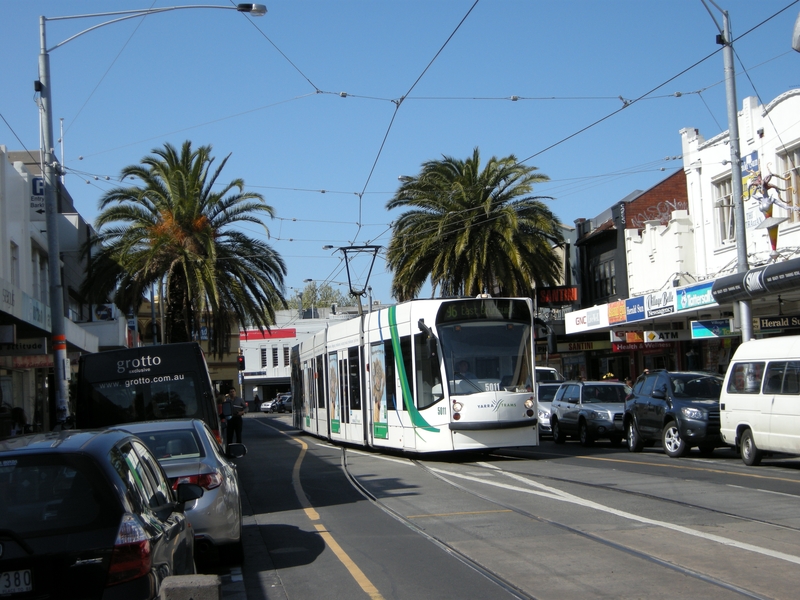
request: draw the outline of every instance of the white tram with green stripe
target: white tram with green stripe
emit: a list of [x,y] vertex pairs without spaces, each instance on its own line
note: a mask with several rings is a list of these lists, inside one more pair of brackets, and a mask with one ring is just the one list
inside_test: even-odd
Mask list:
[[533,313],[530,299],[481,297],[473,299],[443,299],[415,300],[332,325],[296,346],[293,352],[293,374],[295,418],[307,432],[336,442],[421,453],[473,450],[538,445],[537,405],[530,387],[534,365]]

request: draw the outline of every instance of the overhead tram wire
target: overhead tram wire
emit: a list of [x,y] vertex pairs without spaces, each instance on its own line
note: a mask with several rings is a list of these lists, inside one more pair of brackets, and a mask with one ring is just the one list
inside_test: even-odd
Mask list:
[[447,39],[410,87],[402,97],[395,101],[395,109],[392,115],[391,119],[370,170],[359,197],[359,224],[355,235],[353,241],[357,239],[361,229],[361,220],[363,196],[368,186],[381,155],[387,139],[401,105],[404,100],[418,84],[458,31],[477,5],[480,0],[475,1]]
[[[605,121],[634,104],[648,97],[653,93],[704,62],[715,55],[722,51],[722,46],[713,52],[668,79],[635,99],[629,101],[620,108],[550,145],[520,161],[518,164],[523,164],[532,159],[558,146]],[[800,0],[793,0],[790,4],[765,19],[734,39],[731,43],[733,43],[740,40],[779,15],[795,4],[797,4]]]

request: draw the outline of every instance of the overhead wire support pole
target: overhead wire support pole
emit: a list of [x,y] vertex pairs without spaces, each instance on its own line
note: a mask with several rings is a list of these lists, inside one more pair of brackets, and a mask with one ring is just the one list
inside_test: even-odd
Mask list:
[[[722,9],[712,0],[708,0],[723,15],[723,25],[721,29],[705,0],[701,0],[720,31],[716,41],[723,46],[723,58],[725,77],[726,100],[729,131],[729,142],[731,159],[732,201],[734,212],[735,239],[737,254],[737,273],[744,273],[749,270],[743,194],[740,143],[735,77],[733,42],[728,12]],[[749,300],[740,300],[739,305],[739,317],[743,342],[753,339],[753,326],[751,314],[751,306]]]

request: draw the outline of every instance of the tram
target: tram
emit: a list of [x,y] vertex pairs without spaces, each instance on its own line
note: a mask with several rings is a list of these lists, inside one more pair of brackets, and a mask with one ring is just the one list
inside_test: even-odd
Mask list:
[[413,300],[330,325],[292,349],[292,376],[295,423],[305,431],[332,442],[420,453],[485,450],[506,447],[538,445],[537,408],[531,384],[534,367],[534,335],[531,299],[482,297],[474,298]]

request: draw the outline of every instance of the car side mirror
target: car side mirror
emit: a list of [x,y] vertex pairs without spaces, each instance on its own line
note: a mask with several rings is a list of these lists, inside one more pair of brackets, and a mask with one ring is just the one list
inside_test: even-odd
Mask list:
[[653,390],[652,394],[651,394],[653,398],[659,399],[663,399],[662,400],[666,398],[666,394],[664,390],[662,389],[660,390]]
[[232,443],[227,445],[226,456],[229,458],[239,458],[245,456],[247,453],[247,449],[245,445],[240,443]]

